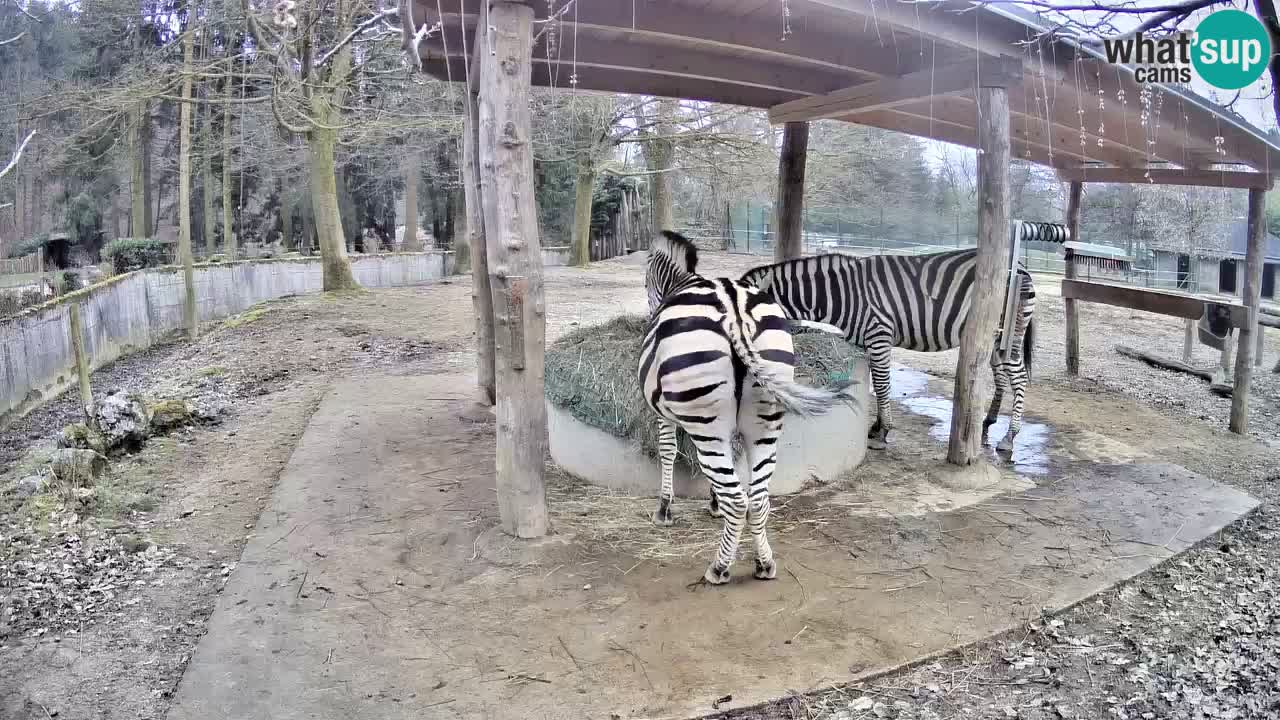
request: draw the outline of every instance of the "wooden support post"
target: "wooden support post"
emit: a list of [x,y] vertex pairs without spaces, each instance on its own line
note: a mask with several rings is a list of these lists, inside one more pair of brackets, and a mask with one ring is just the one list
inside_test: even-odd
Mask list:
[[545,536],[548,527],[544,483],[545,458],[547,451],[547,422],[544,392],[545,313],[541,255],[534,195],[530,97],[533,8],[528,5],[498,0],[489,4],[489,55],[481,64],[478,111],[478,145],[488,265],[495,317],[496,433],[497,497],[503,530],[520,538]]
[[[469,246],[472,283],[472,298],[475,321],[477,350],[477,379],[480,403],[489,407],[495,404],[494,313],[488,266],[478,147],[479,138],[477,81],[467,86],[463,134],[462,170],[467,240]],[[481,51],[485,46],[484,23],[477,26],[473,45],[471,74],[475,78],[479,77],[484,63],[490,59],[487,53]]]
[[84,346],[84,339],[80,308],[78,303],[72,302],[69,308],[70,332],[70,338],[76,365],[81,405],[87,420],[92,420],[93,414],[93,400],[90,382],[90,370]]
[[809,126],[809,122],[787,122],[784,127],[779,166],[776,208],[777,241],[775,247],[775,260],[780,261],[799,258],[803,255],[803,220],[804,186]]
[[194,107],[191,102],[193,81],[190,71],[193,62],[194,46],[194,32],[189,30],[183,40],[183,63],[185,75],[181,91],[183,100],[179,112],[180,123],[179,134],[179,226],[178,249],[183,273],[183,316],[187,339],[193,341],[197,338],[198,325],[193,266],[191,203],[191,172],[192,118]]
[[1010,154],[1010,122],[1007,87],[984,87],[978,91],[978,134],[977,179],[978,209],[977,256],[971,302],[963,329],[953,395],[953,415],[947,457],[948,462],[963,466],[971,465],[981,457],[984,437],[981,423],[985,413],[991,382],[990,360],[1008,278],[1009,236],[1008,170]]
[[1254,355],[1254,360],[1253,364],[1256,368],[1262,365],[1263,361],[1265,338],[1265,328],[1260,322],[1255,326],[1256,338],[1256,345]]
[[1192,361],[1196,330],[1196,321],[1188,318],[1184,320],[1185,325],[1184,330],[1184,339],[1182,357],[1182,362],[1189,365]]
[[[1066,369],[1069,376],[1079,376],[1079,308],[1075,299],[1065,299]],[[1083,182],[1073,180],[1069,185],[1069,193],[1066,222],[1071,241],[1077,241],[1082,198]],[[1066,249],[1064,272],[1067,279],[1075,279],[1076,271],[1071,249]]]
[[1254,333],[1258,331],[1258,322],[1264,254],[1267,236],[1265,217],[1265,189],[1249,189],[1248,242],[1242,300],[1248,312],[1247,319],[1238,330],[1238,344],[1229,428],[1232,432],[1243,435],[1248,432],[1248,404],[1253,368],[1252,357]]

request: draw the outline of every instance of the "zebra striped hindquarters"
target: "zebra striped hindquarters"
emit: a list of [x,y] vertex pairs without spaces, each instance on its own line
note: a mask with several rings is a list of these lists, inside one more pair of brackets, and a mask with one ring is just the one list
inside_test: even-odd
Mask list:
[[[866,348],[877,404],[877,420],[869,430],[870,446],[884,448],[892,423],[889,403],[890,351],[893,347],[926,352],[945,351],[959,346],[971,303],[976,263],[976,248],[908,256],[891,255],[857,256],[838,254],[825,254],[756,267],[746,272],[740,280],[769,293],[791,319],[835,326],[850,343]],[[1021,425],[1033,348],[1035,291],[1030,274],[1019,266],[1017,277],[1020,285],[1012,340],[1007,357],[999,353],[999,328],[991,362],[997,386],[984,423],[984,430],[996,421],[1005,391],[1012,389],[1013,399],[1009,429],[997,448],[1009,452]]]
[[[639,378],[646,401],[659,417],[659,455],[662,471],[660,498],[653,520],[659,525],[670,525],[677,426],[689,435],[700,465],[711,485],[711,509],[725,518],[717,554],[703,578],[713,584],[727,583],[744,524],[750,532],[756,549],[755,578],[772,579],[777,571],[765,530],[770,507],[768,486],[776,464],[777,443],[786,411],[809,416],[823,413],[839,402],[852,400],[847,386],[834,389],[810,388],[795,382],[793,343],[783,311],[768,295],[732,279],[709,280],[696,273],[696,249],[679,234],[665,232],[650,246],[646,278],[650,304],[650,318],[641,349]],[[751,474],[745,489],[736,472],[733,439],[740,433]]]

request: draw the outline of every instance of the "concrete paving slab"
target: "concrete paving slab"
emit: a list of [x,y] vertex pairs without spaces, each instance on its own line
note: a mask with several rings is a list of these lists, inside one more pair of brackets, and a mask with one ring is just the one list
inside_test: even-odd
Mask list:
[[[334,387],[311,421],[222,596],[175,697],[169,720],[291,720],[305,718],[484,718],[507,719],[682,717],[712,712],[715,700],[725,709],[871,674],[1011,627],[1047,608],[1062,608],[1149,568],[1214,532],[1255,506],[1253,498],[1173,466],[1064,460],[1049,472],[954,509],[923,502],[916,514],[870,514],[863,505],[879,503],[875,489],[853,479],[785,498],[776,511],[772,540],[782,568],[775,582],[753,581],[745,558],[725,588],[687,587],[704,570],[717,526],[687,502],[679,506],[678,531],[707,540],[703,555],[656,557],[620,542],[591,542],[581,528],[618,517],[568,517],[574,486],[557,488],[552,512],[560,533],[530,544],[506,538],[496,529],[492,425],[461,419],[470,399],[467,376],[358,378]],[[637,502],[633,521],[642,529],[648,500]]]

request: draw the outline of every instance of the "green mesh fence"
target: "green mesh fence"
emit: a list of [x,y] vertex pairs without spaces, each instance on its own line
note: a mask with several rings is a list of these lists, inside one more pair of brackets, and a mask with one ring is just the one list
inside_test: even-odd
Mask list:
[[[545,356],[545,393],[551,402],[585,423],[619,437],[632,439],[648,454],[657,455],[657,419],[642,397],[637,371],[641,344],[646,322],[642,316],[624,314],[600,325],[580,328],[564,335],[547,349]],[[813,331],[796,333],[797,379],[807,384],[822,386],[849,381],[857,354],[853,347],[834,335]],[[686,457],[692,457],[692,447],[681,431],[679,452]]]

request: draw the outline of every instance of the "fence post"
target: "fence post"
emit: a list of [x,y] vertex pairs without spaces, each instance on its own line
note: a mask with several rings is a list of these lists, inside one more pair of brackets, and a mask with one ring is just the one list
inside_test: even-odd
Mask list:
[[80,307],[78,303],[72,303],[69,308],[70,316],[70,339],[72,346],[76,365],[82,409],[87,419],[91,421],[93,416],[93,400],[90,383],[90,371],[84,347]]

